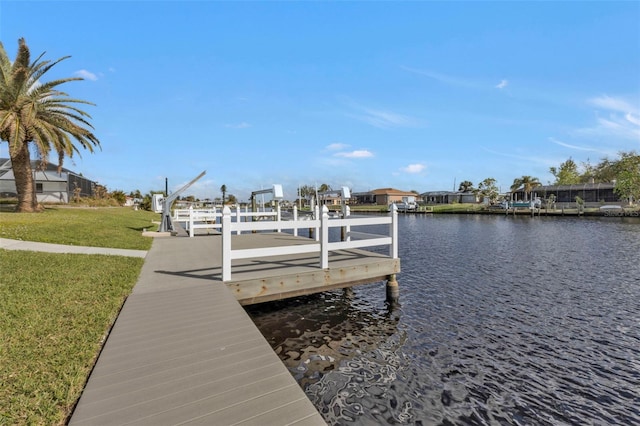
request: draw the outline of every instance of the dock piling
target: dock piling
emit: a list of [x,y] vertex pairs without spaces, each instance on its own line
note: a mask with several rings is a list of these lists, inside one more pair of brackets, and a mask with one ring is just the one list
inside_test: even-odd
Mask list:
[[399,298],[399,287],[398,283],[396,279],[396,274],[392,274],[387,277],[386,290],[386,297],[388,302],[393,303],[397,302]]

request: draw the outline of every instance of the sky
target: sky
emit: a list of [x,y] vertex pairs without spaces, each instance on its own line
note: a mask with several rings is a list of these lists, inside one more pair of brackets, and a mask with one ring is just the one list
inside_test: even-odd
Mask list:
[[[406,191],[455,190],[463,179],[477,183],[493,177],[502,191],[508,191],[515,178],[532,175],[547,185],[555,180],[549,170],[571,158],[578,164],[617,158],[620,151],[640,151],[640,1],[470,1],[330,1],[58,1],[0,0],[0,38],[10,58],[16,58],[18,39],[24,37],[34,59],[42,53],[47,61],[71,55],[51,69],[42,80],[71,77],[85,78],[61,86],[70,97],[95,103],[83,106],[102,146],[93,153],[84,150],[65,162],[66,167],[114,190],[149,192],[167,187],[174,193],[205,170],[206,174],[182,193],[204,199],[221,197],[221,185],[240,200],[247,200],[251,192],[281,184],[286,199],[294,200],[299,185],[348,186],[354,193],[390,187]],[[8,144],[1,142],[0,157],[8,157]]]

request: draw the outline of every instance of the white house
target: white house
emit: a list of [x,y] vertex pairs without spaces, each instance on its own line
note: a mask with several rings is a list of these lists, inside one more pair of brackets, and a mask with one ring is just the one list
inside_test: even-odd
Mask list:
[[[74,195],[75,190],[81,197],[89,197],[93,195],[96,183],[63,167],[60,173],[58,173],[56,164],[47,164],[44,168],[41,161],[35,159],[31,165],[35,178],[34,182],[38,202],[57,203],[68,203]],[[15,179],[10,159],[4,158],[0,158],[0,197],[15,197],[17,192],[16,190]]]
[[463,192],[441,191],[431,191],[429,192],[425,192],[419,195],[425,203],[430,204],[440,204],[463,203],[474,203],[478,202],[478,196],[471,192]]

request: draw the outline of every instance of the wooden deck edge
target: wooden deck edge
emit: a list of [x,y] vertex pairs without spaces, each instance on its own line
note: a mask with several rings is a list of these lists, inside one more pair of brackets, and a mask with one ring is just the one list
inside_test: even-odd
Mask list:
[[242,306],[279,300],[331,290],[388,280],[389,275],[400,273],[400,259],[380,259],[361,265],[352,265],[291,274],[271,277],[233,281],[226,283],[226,285]]

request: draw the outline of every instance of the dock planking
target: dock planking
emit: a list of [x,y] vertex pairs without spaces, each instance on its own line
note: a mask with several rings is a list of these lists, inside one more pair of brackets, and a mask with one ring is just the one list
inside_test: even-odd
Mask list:
[[[274,424],[321,425],[325,422],[240,305],[276,299],[379,280],[392,273],[399,272],[399,260],[361,250],[353,249],[331,253],[329,269],[323,270],[318,267],[317,257],[309,254],[294,256],[233,260],[234,280],[224,283],[221,279],[220,252],[220,235],[192,237],[156,238],[149,252],[137,283],[118,316],[70,420],[71,425],[122,424]],[[308,244],[308,239],[278,233],[235,235],[232,244],[239,247],[260,247],[291,243]]]

